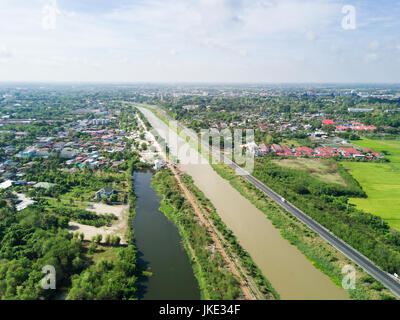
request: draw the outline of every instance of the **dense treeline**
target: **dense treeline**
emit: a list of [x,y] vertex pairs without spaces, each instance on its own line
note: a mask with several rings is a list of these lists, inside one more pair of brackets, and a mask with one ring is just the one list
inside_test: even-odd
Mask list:
[[130,245],[120,250],[116,261],[111,261],[102,259],[94,266],[92,266],[81,273],[72,277],[72,287],[68,295],[67,299],[72,300],[125,300],[138,298],[138,280],[142,272],[137,263],[137,251],[134,245]]
[[59,292],[55,290],[46,290],[42,288],[41,281],[44,276],[41,269],[47,265],[55,266],[56,272],[57,288],[68,284],[70,276],[81,272],[87,265],[84,256],[84,248],[81,241],[75,238],[66,230],[62,228],[63,224],[60,218],[50,213],[43,212],[40,208],[32,207],[19,212],[11,208],[0,209],[0,299],[47,299],[54,298]]
[[400,233],[392,229],[380,218],[374,215],[357,210],[354,206],[348,205],[348,197],[364,196],[364,192],[349,178],[343,175],[348,183],[347,187],[343,187],[325,184],[306,174],[293,169],[282,168],[265,158],[257,161],[253,175],[276,191],[343,240],[368,257],[385,270],[391,273],[400,272]]
[[[55,299],[61,292],[57,290],[44,290],[40,284],[44,276],[42,268],[48,265],[54,266],[56,271],[56,288],[70,287],[72,278],[72,288],[67,299],[137,299],[138,278],[142,275],[138,266],[136,249],[133,244],[118,248],[118,258],[114,261],[101,260],[95,265],[91,267],[91,252],[86,249],[85,242],[69,233],[66,229],[68,221],[54,213],[37,205],[18,212],[11,208],[1,208],[0,216],[0,299]],[[133,235],[128,236],[128,241],[132,242]]]
[[[75,220],[82,223],[96,226],[107,225],[116,217],[112,215],[98,216],[94,213],[72,206],[68,207],[61,204],[50,205],[48,199],[38,198],[36,203],[23,210],[18,212],[13,205],[6,207],[4,199],[12,199],[13,194],[8,191],[2,191],[0,197],[0,299],[56,299],[60,294],[61,288],[71,288],[67,299],[138,299],[138,279],[143,275],[138,263],[133,231],[129,228],[127,236],[128,246],[119,246],[119,237],[106,238],[106,247],[98,249],[99,237],[95,237],[88,247],[88,243],[83,240],[83,234],[75,236],[66,229],[70,220]],[[131,174],[136,167],[141,165],[136,157],[129,159],[126,174],[122,174],[131,184],[129,191],[130,215],[134,215],[135,194],[133,188]],[[56,290],[43,290],[41,283],[44,276],[42,268],[49,265],[55,267],[56,273]],[[94,265],[94,254],[105,249],[110,250],[118,251],[116,258],[101,259]],[[83,185],[89,185],[86,179],[97,179],[92,175],[81,171],[72,178],[73,182],[81,181]],[[48,178],[56,172],[55,168],[42,173]],[[67,176],[61,175],[60,184],[66,183]],[[46,164],[51,168],[55,164],[50,161]]]

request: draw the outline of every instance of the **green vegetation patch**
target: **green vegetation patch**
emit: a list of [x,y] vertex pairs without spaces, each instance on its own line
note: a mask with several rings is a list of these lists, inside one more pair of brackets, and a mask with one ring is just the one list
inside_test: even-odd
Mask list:
[[316,178],[321,181],[327,183],[334,183],[343,185],[347,185],[345,181],[337,169],[337,163],[334,161],[319,159],[297,158],[293,159],[281,159],[273,160],[272,162],[277,164],[282,167],[300,170],[305,172]]
[[[293,216],[279,207],[263,193],[241,177],[236,175],[232,169],[225,165],[213,165],[214,170],[222,177],[230,182],[230,184],[259,209],[270,219],[274,226],[280,230],[282,236],[295,246],[319,269],[330,277],[334,283],[340,287],[342,278],[341,269],[345,264],[352,264],[352,262],[331,246],[324,240],[300,222]],[[380,284],[372,278],[370,281],[363,281],[363,276],[368,276],[361,268],[357,268],[357,285],[355,290],[349,290],[349,294],[352,299],[362,300],[394,298],[389,290],[380,288],[374,288]]]
[[394,140],[379,140],[361,139],[363,140],[355,142],[359,145],[366,148],[371,148],[381,153],[388,153],[387,157],[391,163],[374,163],[344,162],[343,165],[350,170],[351,175],[359,182],[366,193],[368,197],[364,199],[352,198],[351,203],[355,205],[360,209],[377,215],[381,217],[393,228],[400,230],[400,141]]
[[241,298],[240,284],[228,267],[220,253],[212,246],[213,242],[210,236],[207,232],[207,228],[196,220],[191,206],[185,200],[181,194],[180,188],[175,178],[170,170],[159,171],[154,177],[152,184],[155,189],[163,198],[160,209],[169,219],[173,221],[178,228],[180,234],[184,240],[185,247],[192,262],[193,269],[198,280],[202,295],[204,299],[219,300],[217,299],[230,300]]

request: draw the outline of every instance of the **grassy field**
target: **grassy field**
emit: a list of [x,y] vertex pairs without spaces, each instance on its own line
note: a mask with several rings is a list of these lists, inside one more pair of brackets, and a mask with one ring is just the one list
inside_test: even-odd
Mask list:
[[[119,248],[112,247],[110,246],[98,245],[98,247],[91,257],[93,257],[93,261],[95,264],[102,259],[109,261],[117,261],[118,259],[118,251],[121,249]],[[89,243],[86,243],[87,247],[89,247]]]
[[304,171],[320,181],[327,183],[335,183],[343,185],[347,185],[346,184],[340,173],[336,170],[335,165],[338,165],[333,162],[321,159],[294,158],[295,159],[285,159],[273,160],[274,163],[283,167],[293,169]]
[[368,199],[351,199],[351,203],[355,204],[359,208],[365,211],[378,215],[387,221],[391,227],[400,230],[400,141],[388,140],[374,140],[365,139],[353,142],[362,147],[371,148],[378,152],[387,151],[391,155],[385,156],[392,162],[388,163],[372,163],[344,162],[343,165],[348,168],[353,176],[361,185],[364,190],[368,195]]

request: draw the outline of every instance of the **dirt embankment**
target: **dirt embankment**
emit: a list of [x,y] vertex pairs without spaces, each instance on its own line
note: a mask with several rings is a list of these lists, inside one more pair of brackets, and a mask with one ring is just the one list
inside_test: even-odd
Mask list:
[[240,283],[241,289],[244,295],[246,300],[253,300],[257,297],[250,291],[248,284],[244,280],[241,275],[237,266],[231,259],[217,235],[215,230],[213,226],[209,220],[205,217],[193,198],[192,194],[190,192],[182,182],[178,173],[176,169],[172,165],[170,167],[179,185],[183,191],[187,199],[190,203],[194,209],[195,213],[203,224],[208,230],[208,232],[212,239],[217,249],[220,253],[234,275]]

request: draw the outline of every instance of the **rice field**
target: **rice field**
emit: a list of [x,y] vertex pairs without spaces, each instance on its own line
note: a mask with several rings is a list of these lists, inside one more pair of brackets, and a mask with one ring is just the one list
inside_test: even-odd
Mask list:
[[368,199],[351,199],[351,203],[356,205],[361,210],[372,213],[381,217],[393,228],[400,230],[400,141],[396,140],[374,140],[365,139],[352,142],[362,147],[371,148],[380,153],[386,151],[390,154],[386,157],[392,162],[388,163],[379,163],[343,162],[344,167],[348,168],[353,176],[361,185],[364,190],[368,195]]

